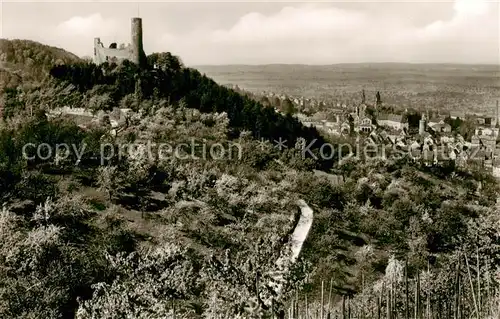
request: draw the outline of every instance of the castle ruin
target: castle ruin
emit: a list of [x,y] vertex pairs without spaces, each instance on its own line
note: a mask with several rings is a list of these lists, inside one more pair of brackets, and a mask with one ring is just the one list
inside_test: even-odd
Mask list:
[[100,38],[94,38],[94,55],[93,57],[94,63],[98,65],[107,62],[112,63],[110,62],[118,63],[124,60],[128,60],[138,65],[142,65],[145,60],[145,54],[143,50],[142,22],[141,18],[136,17],[131,19],[131,43],[126,46],[122,44],[117,49],[116,43],[112,43],[107,49],[100,40]]

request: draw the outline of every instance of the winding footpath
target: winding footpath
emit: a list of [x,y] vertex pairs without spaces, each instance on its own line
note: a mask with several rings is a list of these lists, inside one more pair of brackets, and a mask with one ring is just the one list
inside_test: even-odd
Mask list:
[[284,258],[288,258],[288,262],[292,264],[295,263],[299,256],[303,245],[307,237],[312,225],[313,221],[313,212],[311,208],[307,205],[305,201],[299,199],[298,203],[297,203],[301,211],[301,215],[297,224],[293,232],[290,240],[291,250],[291,255],[281,257],[277,262],[278,265],[283,264]]
[[304,200],[299,200],[297,204],[301,210],[301,214],[293,232],[289,243],[285,248],[280,258],[276,262],[277,270],[271,274],[272,280],[269,285],[273,287],[277,294],[280,295],[285,282],[283,276],[289,269],[290,265],[296,262],[301,252],[304,243],[312,226],[313,220],[313,211]]
[[298,204],[301,210],[301,216],[294,231],[292,235],[291,241],[292,245],[292,254],[290,258],[291,263],[295,262],[299,256],[302,249],[303,244],[307,238],[309,232],[312,226],[313,220],[313,210],[307,205],[305,201],[299,200]]

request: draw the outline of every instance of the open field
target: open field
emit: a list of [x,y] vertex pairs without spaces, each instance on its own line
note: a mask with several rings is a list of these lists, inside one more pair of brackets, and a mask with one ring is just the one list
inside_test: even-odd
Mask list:
[[211,66],[197,66],[196,68],[221,84],[236,84],[242,88],[258,93],[268,91],[318,98],[332,98],[340,102],[360,99],[360,92],[364,87],[369,101],[374,97],[376,91],[380,91],[384,102],[403,107],[411,107],[447,110],[477,111],[486,112],[493,109],[496,99],[500,98],[500,65],[408,64],[388,63],[386,64],[342,64],[322,66],[298,65],[263,65],[259,66],[241,65]]

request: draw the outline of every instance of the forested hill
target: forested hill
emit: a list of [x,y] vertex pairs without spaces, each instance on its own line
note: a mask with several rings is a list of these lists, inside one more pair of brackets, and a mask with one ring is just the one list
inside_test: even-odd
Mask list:
[[[230,135],[237,138],[242,131],[250,131],[255,139],[261,139],[282,141],[290,148],[294,147],[298,138],[304,138],[309,146],[311,141],[316,141],[314,145],[322,145],[325,141],[314,128],[305,127],[297,120],[291,116],[278,113],[272,108],[266,108],[261,104],[218,84],[195,69],[184,67],[180,59],[168,53],[152,54],[148,57],[148,67],[140,69],[133,64],[126,62],[120,65],[106,64],[99,66],[79,60],[73,55],[61,50],[39,44],[30,45],[23,42],[11,41],[4,54],[6,61],[13,63],[25,63],[32,72],[27,74],[33,78],[40,79],[50,65],[50,74],[54,80],[50,85],[46,85],[42,90],[57,90],[70,83],[73,87],[64,91],[65,98],[49,102],[52,107],[70,105],[74,107],[86,107],[95,111],[102,110],[109,111],[116,107],[124,107],[136,110],[151,111],[161,103],[168,103],[197,109],[204,113],[217,112],[226,112],[230,121]],[[12,107],[19,107],[20,103],[6,103],[6,114],[14,114]],[[10,91],[8,100],[15,101],[14,93]]]
[[14,40],[0,39],[0,89],[6,86],[8,87],[17,86],[24,82],[30,81],[41,81],[47,76],[50,70],[54,65],[59,64],[75,63],[82,60],[79,57],[63,49],[45,45],[34,41],[14,39]]

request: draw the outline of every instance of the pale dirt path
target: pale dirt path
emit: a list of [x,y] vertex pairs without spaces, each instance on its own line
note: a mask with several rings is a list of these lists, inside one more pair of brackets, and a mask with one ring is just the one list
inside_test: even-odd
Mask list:
[[301,210],[301,215],[292,235],[291,242],[292,247],[291,250],[290,262],[293,263],[296,261],[300,254],[303,245],[305,241],[312,226],[313,220],[313,210],[307,205],[305,201],[299,199],[298,204]]
[[[284,283],[283,274],[287,272],[290,265],[296,262],[301,252],[304,243],[312,226],[313,220],[313,211],[304,200],[299,200],[297,203],[301,211],[301,215],[293,232],[290,241],[290,248],[286,247],[282,255],[276,262],[277,270],[272,273],[273,280],[270,285],[274,286],[277,294],[281,294],[282,288]],[[290,249],[289,253],[285,250]]]

